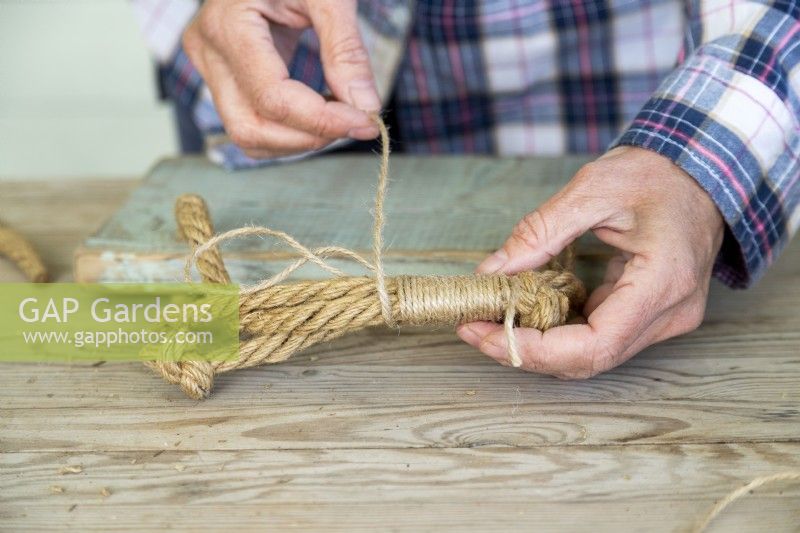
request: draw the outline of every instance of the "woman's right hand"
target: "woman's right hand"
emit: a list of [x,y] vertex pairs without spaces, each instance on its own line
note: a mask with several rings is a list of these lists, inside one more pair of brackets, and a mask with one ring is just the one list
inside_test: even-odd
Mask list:
[[[380,110],[381,105],[366,51],[358,30],[355,0],[207,0],[185,32],[183,38],[184,49],[208,86],[228,135],[249,157],[266,158],[287,155],[321,148],[338,138],[373,139],[380,133],[368,114]],[[324,75],[335,100],[328,100],[301,82],[290,79],[287,65],[295,50],[301,30],[312,26],[319,37]]]

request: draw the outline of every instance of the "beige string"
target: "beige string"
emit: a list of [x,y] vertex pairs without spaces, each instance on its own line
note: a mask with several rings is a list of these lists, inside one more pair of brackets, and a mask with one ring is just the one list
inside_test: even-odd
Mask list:
[[[177,383],[193,398],[204,398],[210,393],[215,373],[267,363],[279,362],[308,347],[366,327],[382,325],[450,325],[475,321],[502,322],[507,336],[509,359],[515,367],[522,364],[514,336],[514,325],[544,330],[565,323],[570,312],[579,309],[586,297],[583,284],[558,261],[553,261],[545,270],[514,275],[430,276],[386,276],[382,264],[383,247],[384,203],[389,177],[389,136],[383,121],[375,116],[381,134],[382,150],[374,208],[373,262],[353,250],[332,246],[309,249],[284,232],[265,227],[243,227],[215,235],[205,202],[196,195],[183,195],[176,201],[176,217],[181,235],[194,247],[185,264],[185,280],[190,283],[192,267],[196,266],[204,282],[229,283],[229,277],[217,247],[225,241],[250,236],[268,236],[282,241],[298,255],[297,259],[272,277],[240,290],[240,347],[238,360],[224,362],[156,361],[148,363],[170,382]],[[335,277],[326,280],[283,283],[295,270],[308,263],[315,264]],[[362,265],[370,276],[348,277],[325,260],[333,257],[346,258]],[[564,265],[573,263],[568,253],[562,260]]]
[[506,338],[509,361],[513,367],[518,368],[522,366],[522,361],[519,355],[514,329],[514,325],[516,310],[518,304],[517,299],[517,295],[519,291],[519,285],[516,279],[512,278],[512,283],[505,291],[505,297],[507,302],[504,321],[504,331]]
[[382,260],[383,250],[384,200],[388,183],[390,144],[387,127],[381,118],[375,114],[374,119],[380,130],[382,149],[377,188],[373,215],[374,219],[373,239],[374,269],[378,294],[380,299],[383,318],[387,325],[392,327],[397,326],[392,317],[391,308],[385,282],[385,275]]
[[0,226],[0,256],[4,256],[14,263],[21,272],[32,282],[42,283],[48,281],[48,275],[46,267],[38,254],[31,244],[22,235],[11,228]]
[[800,471],[786,471],[778,473],[759,477],[752,480],[743,486],[732,491],[719,501],[714,506],[697,525],[693,531],[696,533],[701,533],[706,530],[713,520],[735,501],[745,496],[757,488],[767,485],[783,481],[800,481]]

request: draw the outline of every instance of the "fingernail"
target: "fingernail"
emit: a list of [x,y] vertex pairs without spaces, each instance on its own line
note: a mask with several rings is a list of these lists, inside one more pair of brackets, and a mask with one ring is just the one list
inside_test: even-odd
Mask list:
[[349,85],[349,91],[352,102],[355,107],[366,112],[378,112],[381,108],[381,103],[374,83],[370,80],[354,80]]
[[374,126],[364,127],[351,129],[348,133],[348,137],[358,140],[369,140],[373,139],[378,136],[379,132],[378,128]]
[[478,273],[487,273],[492,274],[497,272],[505,266],[509,258],[507,253],[502,249],[495,252],[484,260],[476,269]]
[[474,345],[478,344],[480,340],[479,336],[466,324],[458,325],[456,329],[457,334],[461,339],[469,344]]

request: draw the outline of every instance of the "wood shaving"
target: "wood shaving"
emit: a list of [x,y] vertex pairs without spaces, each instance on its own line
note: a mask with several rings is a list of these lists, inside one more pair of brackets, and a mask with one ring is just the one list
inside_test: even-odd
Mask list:
[[77,474],[83,472],[83,468],[82,465],[67,465],[60,468],[58,472],[59,475],[73,474]]

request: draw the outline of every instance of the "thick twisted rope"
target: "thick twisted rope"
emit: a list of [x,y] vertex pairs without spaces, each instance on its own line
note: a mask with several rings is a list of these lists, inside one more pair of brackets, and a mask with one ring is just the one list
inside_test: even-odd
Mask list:
[[32,282],[42,283],[48,281],[48,275],[46,267],[37,252],[27,240],[19,233],[7,227],[0,226],[0,256],[6,257],[17,266],[18,269]]
[[[250,236],[268,236],[281,240],[297,253],[298,258],[275,276],[240,291],[240,351],[237,360],[212,362],[198,361],[165,362],[157,361],[147,363],[170,382],[179,384],[191,398],[202,399],[210,393],[216,373],[268,363],[278,363],[311,346],[370,326],[451,325],[475,321],[504,322],[508,343],[509,359],[514,366],[521,365],[513,329],[516,325],[544,330],[565,323],[570,312],[579,308],[585,299],[585,287],[566,266],[572,267],[572,255],[551,263],[546,270],[513,275],[431,276],[385,276],[382,263],[383,244],[384,204],[389,172],[389,142],[387,129],[380,118],[376,117],[382,140],[381,161],[375,202],[372,262],[352,250],[332,246],[308,249],[286,233],[264,227],[244,227],[215,235],[205,202],[196,195],[183,195],[176,201],[176,217],[180,233],[194,248],[185,264],[185,280],[191,283],[191,269],[195,264],[205,282],[228,283],[230,279],[217,247],[226,240]],[[314,263],[334,276],[328,280],[282,283],[296,270],[306,263]],[[330,257],[348,258],[364,266],[370,276],[346,277],[343,272],[325,262]]]

